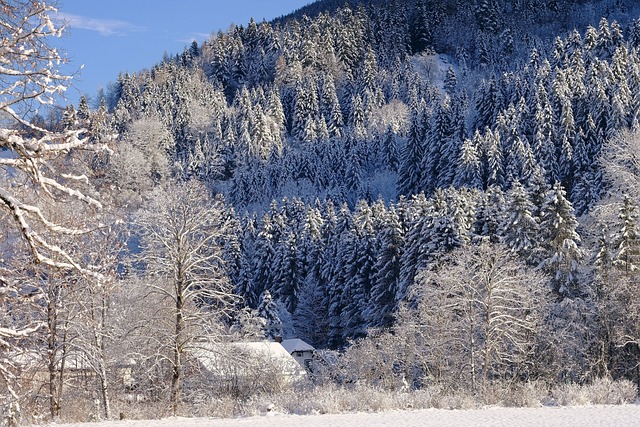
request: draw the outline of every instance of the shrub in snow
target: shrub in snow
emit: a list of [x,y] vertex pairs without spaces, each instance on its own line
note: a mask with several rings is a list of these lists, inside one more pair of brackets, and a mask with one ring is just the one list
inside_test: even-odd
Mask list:
[[620,380],[614,381],[609,378],[601,378],[593,381],[592,383],[583,385],[573,384],[564,384],[554,388],[552,394],[558,405],[566,406],[575,405],[604,404],[628,404],[634,402],[638,395],[638,389],[636,385],[628,380]]

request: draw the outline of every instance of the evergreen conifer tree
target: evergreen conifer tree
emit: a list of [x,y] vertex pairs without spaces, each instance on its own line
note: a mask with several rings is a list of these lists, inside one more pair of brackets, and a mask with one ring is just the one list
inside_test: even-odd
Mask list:
[[273,299],[269,290],[265,290],[260,297],[260,302],[257,309],[258,315],[265,320],[264,332],[266,337],[271,339],[275,339],[278,337],[282,338],[284,326],[280,316],[278,305]]
[[526,190],[522,184],[515,182],[507,195],[505,213],[505,218],[501,233],[503,236],[503,243],[508,247],[526,260],[529,260],[533,250],[537,247],[540,242],[540,232],[539,225],[536,219],[533,215],[533,206]]
[[583,255],[580,245],[581,239],[577,231],[578,225],[571,203],[566,198],[566,193],[560,183],[556,182],[552,189],[548,192],[542,208],[542,217],[540,227],[543,233],[544,249],[544,256],[538,267],[548,271],[553,278],[554,291],[560,296],[579,296],[583,290],[577,288],[577,276],[579,263]]
[[384,328],[392,326],[399,291],[398,289],[400,278],[400,263],[404,247],[404,233],[397,212],[392,205],[385,216],[385,220],[376,245],[378,252],[375,259],[374,272],[369,303],[366,309],[365,316],[370,327]]

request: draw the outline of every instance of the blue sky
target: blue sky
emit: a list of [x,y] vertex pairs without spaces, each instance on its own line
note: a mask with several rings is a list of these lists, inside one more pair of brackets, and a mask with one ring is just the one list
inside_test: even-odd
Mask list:
[[54,44],[65,51],[70,63],[67,73],[78,72],[73,81],[73,87],[67,91],[67,100],[61,103],[76,103],[82,93],[94,97],[99,87],[106,87],[108,82],[116,80],[119,72],[136,72],[149,67],[161,60],[165,52],[172,54],[179,53],[194,40],[200,43],[219,30],[227,30],[231,24],[244,25],[253,17],[256,21],[267,20],[286,14],[312,2],[311,0],[97,0],[59,0],[58,11],[68,23],[66,34]]

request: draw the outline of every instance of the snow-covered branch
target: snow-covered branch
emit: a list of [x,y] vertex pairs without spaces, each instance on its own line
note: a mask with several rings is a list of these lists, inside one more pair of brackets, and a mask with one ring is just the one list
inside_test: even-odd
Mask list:
[[[88,179],[84,173],[68,169],[68,162],[61,157],[79,149],[96,151],[107,150],[106,144],[90,142],[84,130],[53,131],[31,121],[32,115],[39,107],[53,104],[57,96],[64,92],[71,78],[58,70],[59,65],[65,62],[60,52],[48,44],[49,37],[59,37],[62,29],[53,22],[50,15],[56,9],[46,2],[34,0],[17,0],[11,2],[1,1],[0,24],[0,77],[3,83],[0,87],[0,114],[4,117],[0,132],[0,150],[4,151],[0,164],[5,172],[5,179],[0,182],[0,207],[9,213],[36,260],[50,266],[67,269],[72,268],[93,276],[97,274],[93,268],[81,266],[79,261],[74,259],[68,249],[53,242],[51,236],[56,234],[73,235],[85,234],[93,229],[82,224],[61,225],[47,215],[43,207],[45,203],[51,206],[62,205],[72,198],[93,209],[100,210],[103,206],[97,199],[87,193]],[[36,200],[27,200],[27,195],[36,194]],[[57,173],[55,163],[60,163],[62,171]],[[25,182],[32,187],[25,190]]]

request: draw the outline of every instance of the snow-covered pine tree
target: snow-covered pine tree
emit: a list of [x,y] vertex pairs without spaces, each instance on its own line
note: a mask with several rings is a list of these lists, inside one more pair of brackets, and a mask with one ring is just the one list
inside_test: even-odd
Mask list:
[[404,210],[405,234],[405,249],[401,255],[400,262],[400,277],[398,291],[396,295],[396,303],[402,302],[409,294],[414,282],[415,277],[418,271],[426,266],[428,254],[423,249],[429,238],[429,233],[422,233],[427,229],[429,219],[432,214],[433,207],[430,201],[427,200],[424,193],[419,193],[406,202],[407,206]]
[[260,301],[257,308],[258,316],[265,319],[264,333],[267,338],[274,339],[278,337],[283,338],[284,324],[280,317],[280,310],[277,303],[273,299],[269,290],[265,290],[260,297]]
[[343,312],[349,297],[346,287],[346,282],[349,278],[347,268],[353,258],[353,222],[352,215],[347,205],[343,203],[337,216],[336,225],[332,233],[333,237],[330,246],[330,251],[324,261],[323,277],[328,285],[328,312],[329,328],[327,340],[328,347],[337,348],[343,345],[345,333]]
[[344,293],[343,328],[343,339],[365,336],[367,323],[365,311],[370,304],[369,300],[374,273],[376,250],[376,232],[372,210],[366,201],[360,200],[353,214],[353,229],[346,244],[347,249],[345,263],[346,278]]
[[495,186],[503,187],[505,183],[504,156],[502,148],[501,136],[498,130],[492,131],[488,128],[486,128],[484,138],[484,154],[487,160],[487,167],[485,168],[486,178],[485,176],[486,187]]
[[542,259],[538,267],[548,271],[553,279],[553,289],[558,296],[565,297],[569,296],[573,297],[580,296],[583,291],[578,284],[578,267],[584,253],[580,247],[581,239],[577,231],[578,225],[571,203],[567,200],[565,191],[561,184],[556,182],[553,187],[548,193],[542,207],[540,228],[542,232],[544,245]]
[[516,181],[507,194],[503,223],[501,233],[503,237],[503,242],[506,246],[519,255],[525,260],[530,261],[530,257],[533,251],[540,243],[540,231],[538,221],[533,215],[534,208],[527,192],[523,185]]
[[386,213],[382,230],[378,235],[376,245],[378,252],[375,258],[374,273],[368,306],[365,311],[365,316],[369,327],[380,328],[390,327],[393,322],[398,299],[400,275],[400,263],[404,247],[404,232],[395,208],[391,206]]
[[455,180],[454,184],[456,188],[466,187],[468,188],[483,189],[482,176],[481,151],[480,143],[482,138],[477,130],[474,137],[465,140],[462,145],[460,154],[460,158],[457,164],[458,169],[455,176]]
[[411,114],[407,139],[403,152],[398,173],[398,195],[410,196],[418,193],[423,180],[423,170],[421,166],[425,151],[424,130],[424,123],[421,122],[422,117],[422,113],[421,109],[424,108],[424,103],[412,109]]
[[297,307],[299,289],[302,285],[304,277],[304,272],[302,267],[298,261],[298,234],[292,230],[288,230],[280,241],[278,242],[274,256],[273,264],[271,264],[271,268],[274,274],[270,288],[275,296],[282,301],[285,307],[289,312],[293,313]]
[[478,236],[482,236],[486,237],[493,243],[497,243],[501,242],[503,229],[501,225],[504,217],[504,210],[506,205],[504,191],[498,186],[490,186],[481,196],[477,206],[476,217],[474,228],[474,233]]

